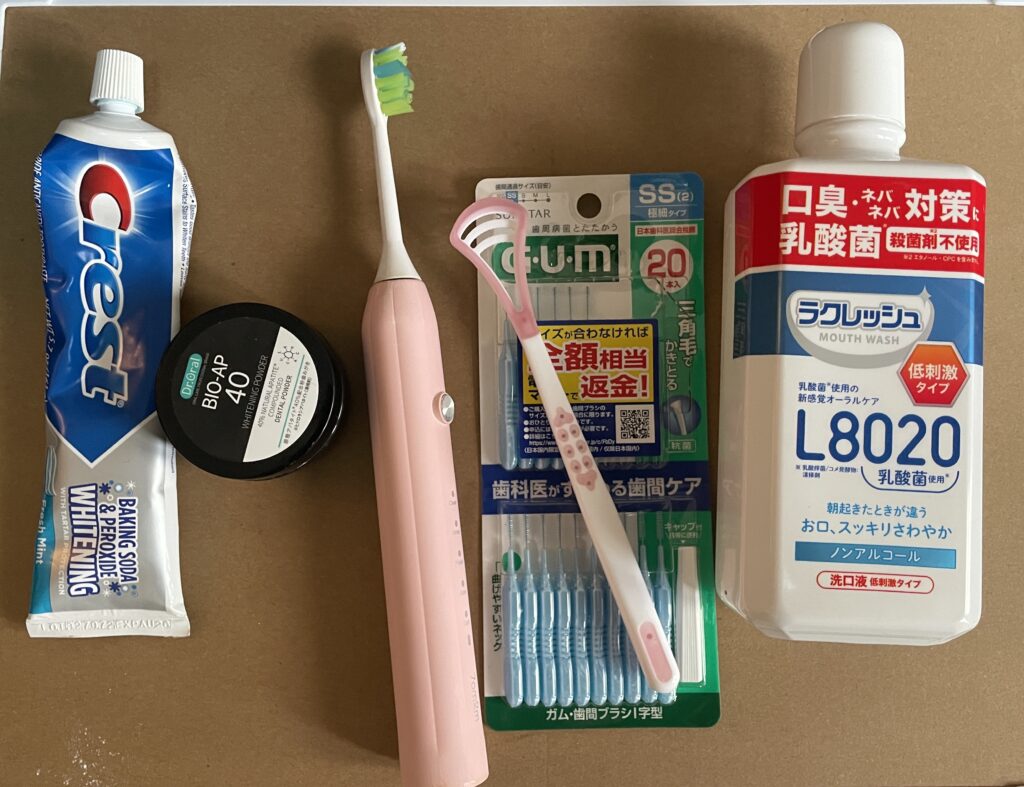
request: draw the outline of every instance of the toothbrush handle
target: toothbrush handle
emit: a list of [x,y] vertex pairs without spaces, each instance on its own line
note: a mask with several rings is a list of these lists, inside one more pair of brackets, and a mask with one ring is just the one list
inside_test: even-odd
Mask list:
[[606,620],[608,646],[607,650],[608,692],[608,699],[610,704],[617,705],[623,702],[625,694],[622,652],[622,646],[620,616],[610,588],[607,594]]
[[[672,633],[672,594],[671,587],[659,577],[659,583],[654,586],[654,600],[661,624],[667,638],[671,641]],[[676,699],[676,692],[659,692],[658,699],[662,704],[671,704]]]
[[504,689],[506,700],[510,707],[518,707],[523,701],[523,670],[521,656],[522,614],[522,601],[517,582],[506,577],[502,587],[504,647]]
[[519,464],[518,447],[518,408],[516,390],[516,358],[514,333],[510,338],[507,320],[503,321],[505,333],[500,352],[498,372],[498,388],[501,393],[501,416],[499,420],[499,432],[498,439],[501,466],[507,470],[515,470]]
[[573,666],[573,699],[578,708],[587,705],[590,701],[589,633],[588,592],[583,588],[576,588],[572,593]]
[[606,652],[607,621],[606,617],[604,589],[599,586],[590,588],[590,611],[591,615],[590,626],[591,686],[591,702],[596,705],[604,705],[608,700],[608,676]]
[[[638,657],[626,631],[625,623],[620,614],[618,624],[624,652],[624,700],[628,703],[637,704],[641,702],[644,680],[640,668]],[[628,537],[631,541],[639,538],[638,530],[639,522],[637,513],[630,512],[622,515],[623,524]]]
[[401,768],[406,787],[480,784],[488,774],[449,425],[442,411],[444,383],[439,337],[434,312],[424,284],[416,279],[394,279],[377,282],[370,290],[362,327],[377,500]]
[[651,684],[659,691],[674,692],[679,681],[679,670],[651,598],[647,590],[608,488],[593,458],[539,333],[521,340],[585,523],[639,659],[641,667]]
[[620,615],[617,625],[619,629],[620,636],[624,641],[623,647],[624,653],[624,701],[633,704],[639,703],[641,698],[641,673],[637,656],[634,649],[629,641],[625,629],[625,625]]
[[648,704],[652,704],[659,700],[659,694],[647,681],[646,677],[641,674],[641,702]]
[[555,644],[557,671],[556,683],[558,704],[564,707],[570,705],[573,700],[573,669],[571,619],[571,594],[567,587],[559,587],[555,593],[556,629]]
[[555,660],[555,599],[554,590],[546,589],[542,586],[539,596],[539,648],[540,670],[540,703],[546,707],[554,707],[557,697],[557,672]]
[[524,588],[522,596],[523,602],[522,655],[524,682],[524,703],[531,707],[538,705],[540,701],[540,670],[538,654],[538,616],[539,602],[537,590],[529,579]]
[[[641,674],[641,698],[644,703],[652,704],[658,700],[658,693],[656,689],[651,686],[645,675]],[[646,561],[644,560],[640,565],[645,584],[646,591],[653,600],[654,594],[653,586],[646,568]],[[647,547],[641,546],[641,550]]]

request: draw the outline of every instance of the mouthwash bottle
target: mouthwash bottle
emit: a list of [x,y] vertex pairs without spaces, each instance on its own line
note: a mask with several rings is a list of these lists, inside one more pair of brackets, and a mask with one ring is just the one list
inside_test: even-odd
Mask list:
[[936,644],[957,637],[976,626],[981,610],[983,321],[985,181],[967,166],[902,159],[899,154],[905,139],[903,45],[895,31],[876,23],[850,23],[822,29],[805,46],[800,59],[795,146],[800,157],[754,169],[732,192],[726,205],[717,552],[717,581],[720,598],[766,634],[787,639],[869,643]]

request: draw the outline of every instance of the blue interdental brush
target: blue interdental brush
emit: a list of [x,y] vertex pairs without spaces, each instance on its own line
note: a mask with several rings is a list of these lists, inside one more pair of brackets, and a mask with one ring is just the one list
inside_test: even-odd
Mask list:
[[523,624],[522,639],[524,683],[523,695],[525,704],[532,707],[538,705],[540,700],[540,678],[538,654],[538,624],[539,600],[535,578],[532,571],[531,556],[532,550],[529,533],[529,517],[523,514],[523,525],[525,534],[523,568],[524,577],[522,597],[523,601]]
[[507,515],[508,531],[508,547],[504,555],[502,575],[502,618],[504,629],[504,661],[503,665],[505,698],[510,707],[517,707],[523,702],[523,669],[521,655],[522,621],[522,598],[515,561],[515,555],[513,543],[513,518]]
[[578,527],[580,515],[574,515],[574,551],[575,577],[572,599],[571,622],[573,633],[573,691],[574,701],[577,706],[586,706],[590,701],[589,628],[588,591],[581,567]]
[[607,668],[608,702],[612,705],[620,705],[624,698],[624,678],[621,635],[622,631],[621,617],[612,592],[606,581],[602,571],[602,583],[605,588],[607,632]]
[[[673,642],[672,628],[673,624],[673,596],[672,589],[665,563],[665,553],[662,538],[665,534],[663,529],[659,536],[657,551],[657,567],[653,589],[655,605],[661,623],[669,642]],[[658,694],[658,701],[663,704],[670,704],[676,700],[675,692],[668,693],[663,692]]]
[[558,515],[558,555],[557,576],[555,584],[555,645],[557,669],[557,703],[564,708],[572,704],[574,696],[572,642],[572,600],[564,565],[562,542],[562,515]]
[[591,702],[596,705],[604,705],[608,699],[608,680],[606,650],[607,632],[607,621],[605,605],[605,587],[598,566],[596,550],[591,546],[591,554],[590,623],[591,687]]
[[[654,592],[648,568],[648,563],[646,542],[638,542],[639,558],[639,566],[648,592],[653,598]],[[643,673],[641,676],[641,700],[645,703],[654,703],[657,699],[658,695],[655,689],[651,687]]]
[[[516,426],[517,428],[516,434],[517,448],[519,443],[518,420],[519,411],[522,409],[520,400],[518,396],[518,378],[520,371],[518,364],[514,362],[513,371],[512,395],[514,402],[517,420]],[[517,467],[522,470],[534,469],[536,466],[536,459],[529,457],[519,456]],[[533,297],[536,313],[537,297],[536,286],[533,289]],[[511,346],[516,348],[518,341],[517,336]],[[506,319],[506,325],[511,326],[510,322]]]
[[519,409],[517,391],[517,354],[518,340],[509,320],[505,317],[502,321],[503,340],[500,351],[498,373],[498,387],[501,394],[501,416],[499,420],[499,449],[501,466],[507,470],[515,470],[519,463]]
[[[641,699],[641,677],[642,673],[637,655],[626,633],[625,623],[620,614],[619,624],[620,636],[624,643],[624,701],[633,704],[639,703]],[[622,515],[623,523],[635,555],[637,551],[637,513],[627,513]]]
[[554,707],[557,696],[557,675],[555,655],[555,595],[549,571],[546,531],[546,517],[542,515],[541,526],[540,578],[539,585],[539,649],[540,671],[540,703],[546,707]]

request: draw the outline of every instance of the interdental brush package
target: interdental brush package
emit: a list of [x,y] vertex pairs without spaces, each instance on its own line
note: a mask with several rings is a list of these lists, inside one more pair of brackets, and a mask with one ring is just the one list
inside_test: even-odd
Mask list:
[[35,164],[35,194],[43,246],[43,278],[46,301],[46,477],[37,539],[33,589],[27,627],[33,637],[86,637],[120,635],[188,636],[189,630],[179,575],[177,507],[173,450],[164,437],[155,415],[155,379],[161,356],[176,331],[196,205],[194,194],[171,137],[136,117],[143,107],[142,59],[125,51],[103,50],[97,56],[91,99],[97,110],[93,115],[64,121]]
[[693,172],[643,175],[489,179],[477,185],[478,202],[461,216],[451,241],[480,271],[479,300],[485,707],[488,722],[496,730],[589,727],[710,726],[720,717],[708,463],[703,278],[703,184]]

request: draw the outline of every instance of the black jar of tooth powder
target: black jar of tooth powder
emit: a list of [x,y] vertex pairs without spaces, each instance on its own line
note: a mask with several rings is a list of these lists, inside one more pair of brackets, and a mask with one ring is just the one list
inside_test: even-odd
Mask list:
[[255,303],[239,303],[210,310],[185,325],[167,349],[156,377],[156,400],[159,419],[170,441],[187,460],[210,473],[235,479],[265,479],[292,472],[323,451],[337,430],[345,405],[345,384],[342,370],[323,336],[293,315],[276,307]]

